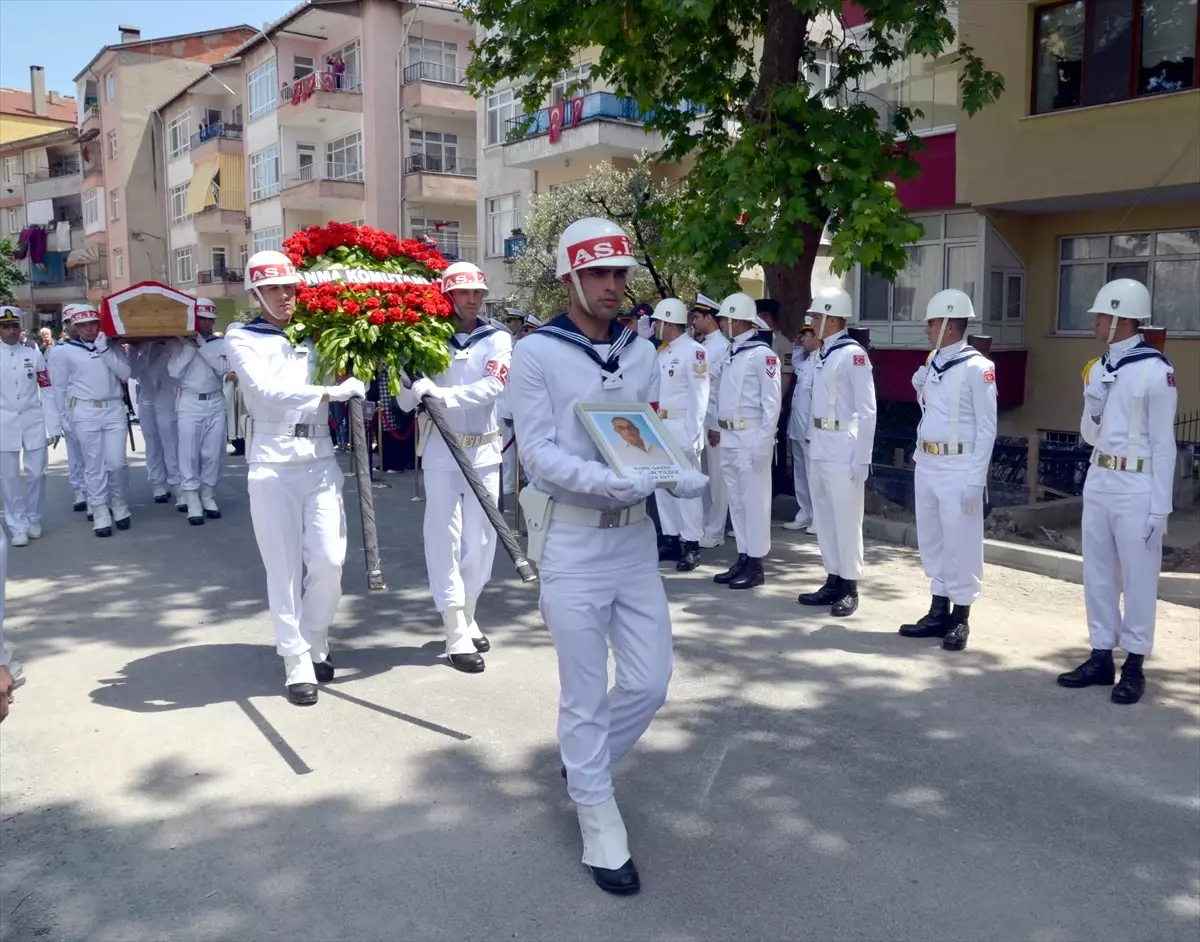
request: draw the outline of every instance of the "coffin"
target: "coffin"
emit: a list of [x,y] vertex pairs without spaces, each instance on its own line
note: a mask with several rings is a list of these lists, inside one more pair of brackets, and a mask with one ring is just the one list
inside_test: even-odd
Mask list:
[[110,338],[132,341],[150,341],[190,335],[195,332],[195,298],[159,283],[147,281],[136,284],[104,298],[101,304],[101,330]]

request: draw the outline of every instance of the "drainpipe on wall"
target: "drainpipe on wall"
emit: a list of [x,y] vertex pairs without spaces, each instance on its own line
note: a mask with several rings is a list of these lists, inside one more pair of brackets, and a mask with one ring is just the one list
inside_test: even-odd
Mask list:
[[[167,198],[164,202],[164,216],[166,237],[164,241],[166,271],[164,281],[169,287],[174,287],[174,278],[171,264],[173,256],[171,208],[167,175],[168,147],[166,138],[165,121],[158,109],[153,109],[153,114],[157,119],[161,131],[163,191]],[[152,147],[152,157],[159,148]],[[155,176],[155,184],[157,188],[158,175],[156,171]]]
[[398,140],[397,153],[399,157],[400,190],[399,211],[399,231],[396,236],[404,239],[407,215],[407,201],[404,195],[404,185],[406,150],[404,133],[407,121],[403,104],[404,89],[403,74],[404,51],[407,38],[415,22],[417,8],[415,3],[408,24],[403,31],[397,56],[397,83],[399,107]]

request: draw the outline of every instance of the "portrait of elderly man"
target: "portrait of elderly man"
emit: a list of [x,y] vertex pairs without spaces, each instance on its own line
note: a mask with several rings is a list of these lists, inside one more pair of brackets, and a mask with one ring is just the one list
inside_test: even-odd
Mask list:
[[611,421],[612,427],[619,439],[614,445],[614,451],[619,461],[628,468],[649,467],[674,464],[673,459],[660,444],[647,442],[643,436],[641,430],[632,418],[624,416],[614,416]]

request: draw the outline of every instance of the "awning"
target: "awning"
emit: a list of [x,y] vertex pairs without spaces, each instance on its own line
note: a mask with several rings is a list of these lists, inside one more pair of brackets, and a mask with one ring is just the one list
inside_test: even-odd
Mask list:
[[185,204],[185,214],[196,214],[202,212],[206,207],[214,204],[216,200],[213,190],[213,183],[220,167],[221,155],[213,155],[196,164],[193,175],[188,188]]
[[67,256],[65,264],[67,268],[76,268],[85,267],[99,261],[101,257],[99,244],[91,243],[70,252]]
[[218,205],[221,210],[229,210],[245,213],[247,209],[245,194],[245,158],[241,155],[219,154],[219,161],[219,196]]

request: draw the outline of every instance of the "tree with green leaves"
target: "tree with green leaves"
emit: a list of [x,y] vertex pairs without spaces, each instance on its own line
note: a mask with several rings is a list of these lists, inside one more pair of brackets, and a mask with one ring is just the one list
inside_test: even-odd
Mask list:
[[485,30],[467,75],[478,91],[507,79],[524,83],[520,94],[528,112],[540,109],[555,78],[578,61],[582,50],[601,48],[590,76],[636,102],[644,125],[665,137],[661,160],[696,162],[679,194],[675,223],[661,232],[669,254],[690,259],[705,279],[762,264],[770,294],[781,302],[786,325],[793,325],[809,304],[812,270],[824,228],[832,234],[832,270],[840,274],[859,262],[867,272],[893,277],[906,263],[906,248],[922,233],[897,200],[893,180],[911,178],[919,169],[913,155],[922,145],[911,129],[919,111],[898,106],[884,115],[862,90],[875,77],[912,56],[938,57],[957,52],[962,109],[972,116],[1001,94],[1004,80],[957,40],[950,0],[857,0],[869,21],[859,34],[844,29],[841,20],[842,0],[637,0],[597,3],[586,0],[477,0],[467,7],[467,16]]
[[25,284],[28,280],[13,258],[15,249],[11,241],[6,238],[0,238],[0,304],[10,305],[15,304],[16,300],[13,288],[17,285]]

